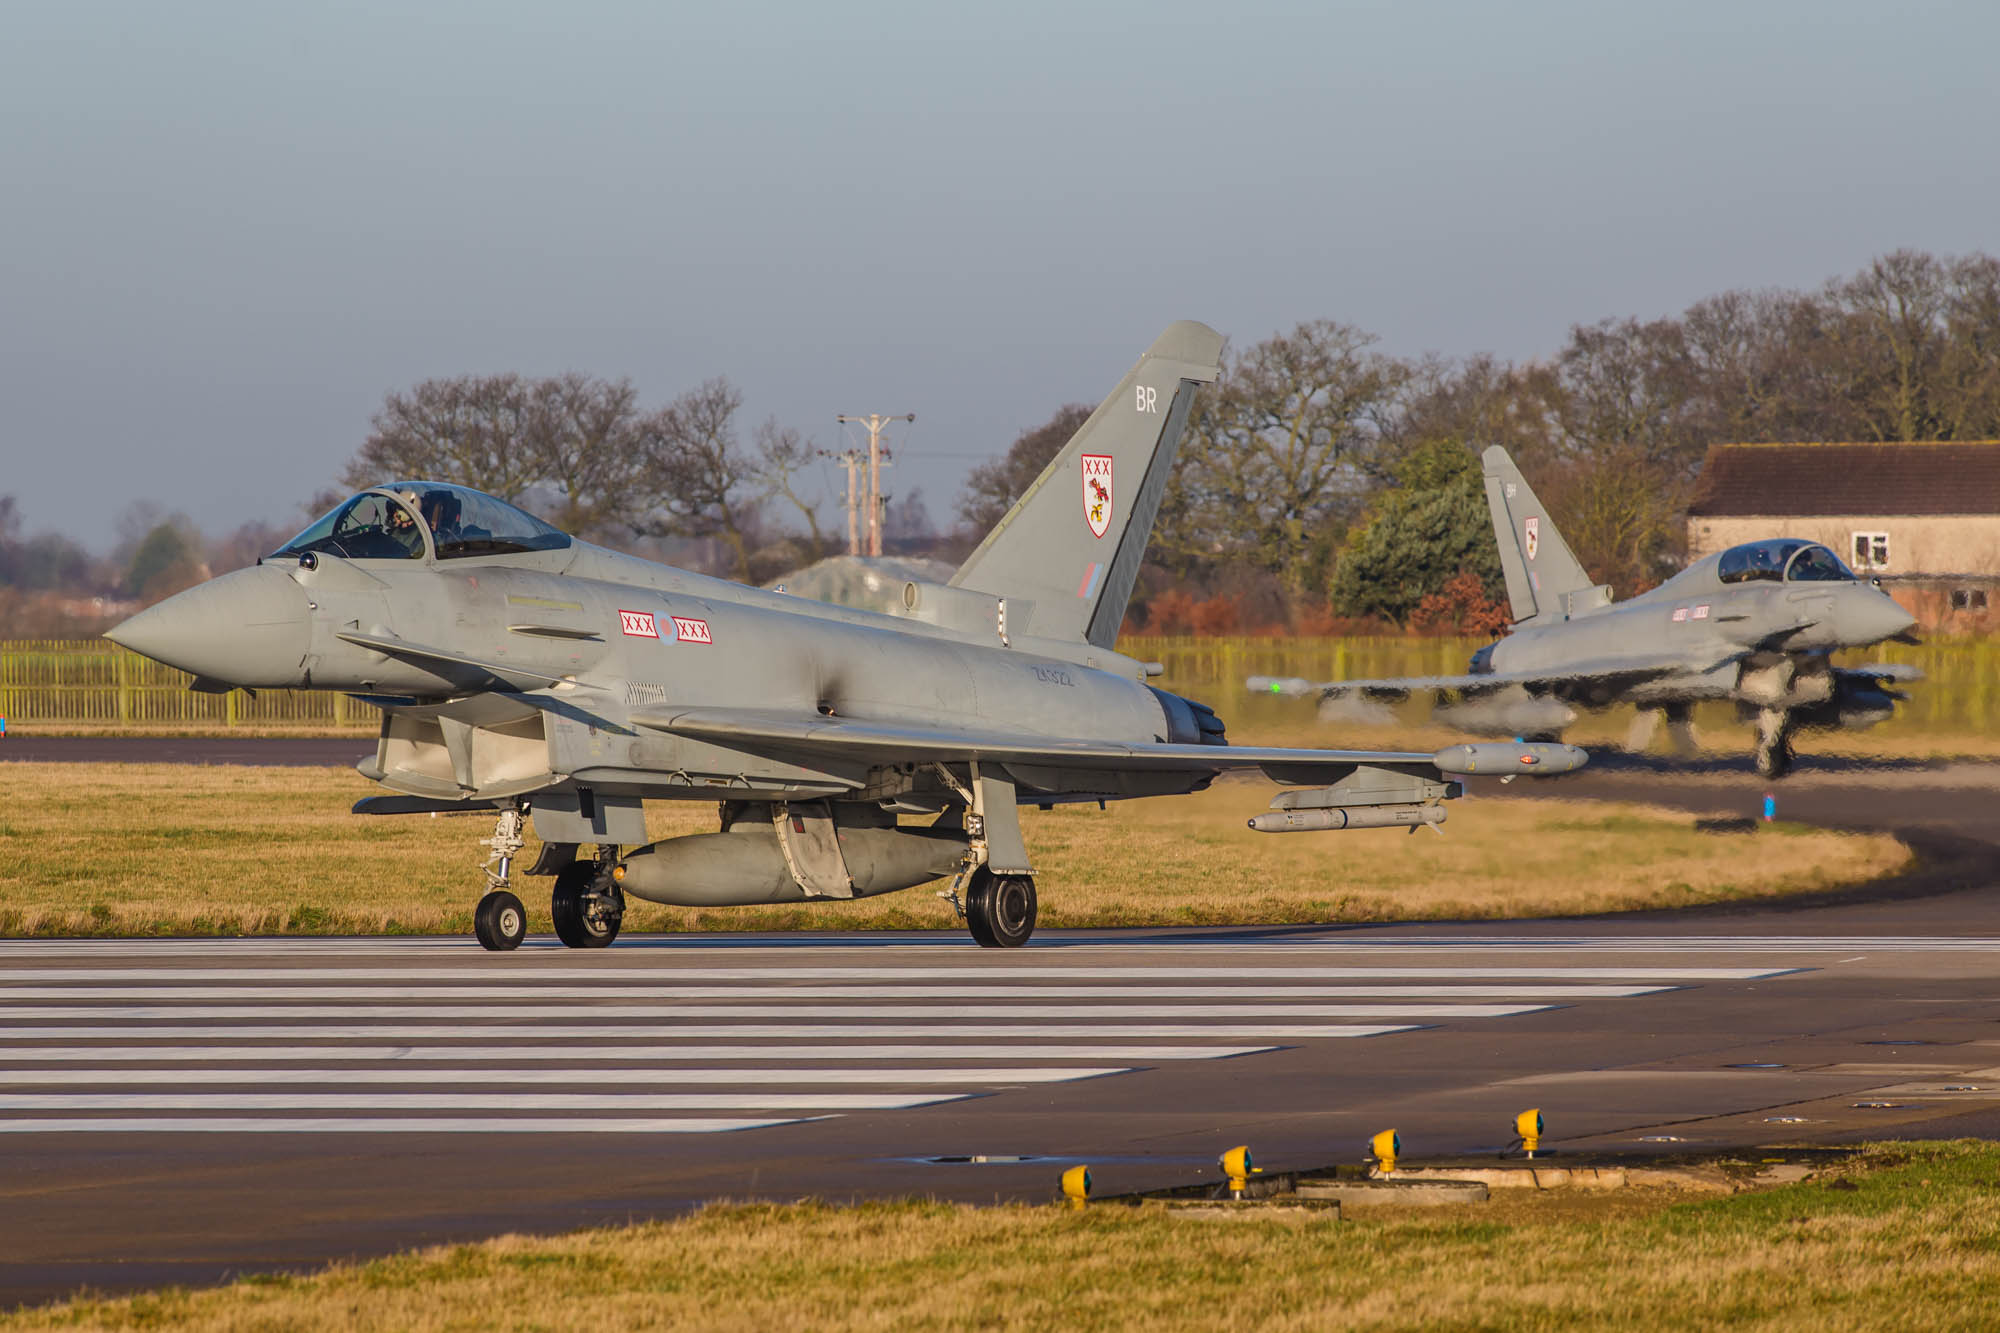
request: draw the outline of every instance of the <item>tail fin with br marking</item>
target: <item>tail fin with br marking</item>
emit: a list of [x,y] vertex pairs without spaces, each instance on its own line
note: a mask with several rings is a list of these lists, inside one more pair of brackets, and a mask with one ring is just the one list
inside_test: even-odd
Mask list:
[[1482,455],[1484,483],[1515,624],[1532,621],[1544,623],[1572,619],[1610,604],[1610,587],[1594,584],[1558,531],[1545,508],[1504,448],[1492,445]]
[[1203,324],[1182,320],[1166,330],[956,572],[950,584],[1009,599],[1010,617],[1025,618],[1032,633],[1044,638],[1078,638],[1105,649],[1114,646],[1197,385],[1217,380],[1224,337]]

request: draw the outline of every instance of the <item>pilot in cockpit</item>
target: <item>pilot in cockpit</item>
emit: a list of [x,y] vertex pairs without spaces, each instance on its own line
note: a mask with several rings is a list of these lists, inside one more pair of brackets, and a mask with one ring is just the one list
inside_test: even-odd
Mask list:
[[458,540],[462,535],[460,529],[461,508],[459,498],[448,490],[434,489],[423,493],[420,512],[431,530],[436,544],[441,547]]

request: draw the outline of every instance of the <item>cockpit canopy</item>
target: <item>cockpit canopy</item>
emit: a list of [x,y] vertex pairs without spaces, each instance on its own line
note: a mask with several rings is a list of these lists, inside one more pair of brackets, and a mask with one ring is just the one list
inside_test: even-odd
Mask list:
[[495,497],[464,487],[436,482],[402,481],[355,495],[319,519],[280,548],[277,555],[323,552],[351,559],[422,559],[429,550],[440,560],[561,549],[573,540],[560,530]]
[[1762,580],[1796,582],[1853,581],[1856,577],[1831,550],[1823,545],[1796,539],[1767,539],[1730,548],[1720,556],[1717,566],[1718,579],[1725,584]]

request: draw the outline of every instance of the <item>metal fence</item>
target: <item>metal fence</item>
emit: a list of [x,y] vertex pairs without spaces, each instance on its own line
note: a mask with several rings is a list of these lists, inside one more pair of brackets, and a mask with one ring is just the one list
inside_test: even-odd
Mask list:
[[380,713],[337,692],[266,690],[252,696],[240,690],[218,695],[191,692],[191,676],[102,640],[0,640],[0,714],[13,726],[44,724],[109,730],[266,728],[305,731],[374,731]]
[[[11,725],[42,724],[110,729],[274,728],[291,730],[373,731],[379,714],[339,693],[272,690],[211,695],[190,692],[188,675],[101,640],[0,641],[0,713]],[[1468,638],[1308,638],[1127,636],[1118,646],[1127,655],[1165,664],[1164,686],[1197,693],[1225,709],[1248,675],[1301,676],[1313,681],[1462,673],[1472,652],[1485,640]],[[2000,638],[1939,638],[1916,646],[1889,644],[1843,660],[1913,664],[1926,674],[1889,725],[1900,730],[1965,733],[1990,731],[2000,719]]]

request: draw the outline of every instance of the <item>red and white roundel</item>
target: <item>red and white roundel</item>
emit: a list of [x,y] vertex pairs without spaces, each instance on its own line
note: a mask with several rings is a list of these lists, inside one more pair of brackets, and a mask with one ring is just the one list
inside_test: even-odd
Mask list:
[[1110,528],[1113,505],[1113,459],[1111,455],[1085,454],[1081,456],[1082,500],[1086,522],[1095,537],[1102,538]]

